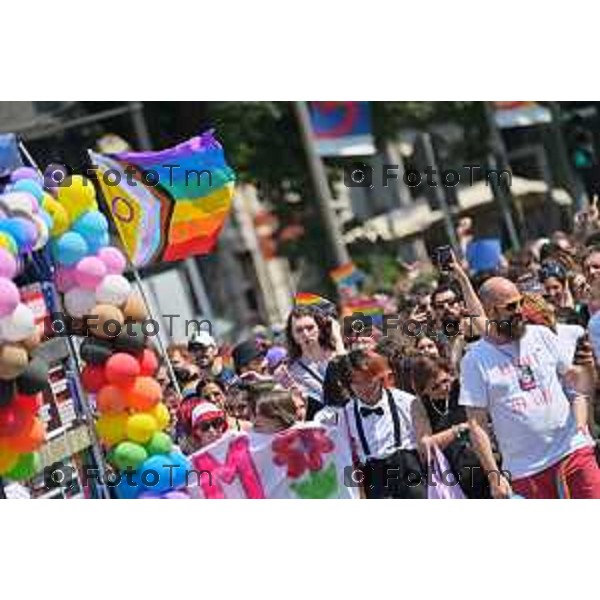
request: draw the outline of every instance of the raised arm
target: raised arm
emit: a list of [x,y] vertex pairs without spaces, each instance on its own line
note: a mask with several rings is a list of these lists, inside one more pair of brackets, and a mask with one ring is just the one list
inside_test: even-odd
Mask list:
[[473,330],[476,334],[483,336],[486,331],[486,314],[478,296],[466,272],[453,254],[453,259],[450,266],[456,279],[460,285],[468,314],[473,317],[471,322]]

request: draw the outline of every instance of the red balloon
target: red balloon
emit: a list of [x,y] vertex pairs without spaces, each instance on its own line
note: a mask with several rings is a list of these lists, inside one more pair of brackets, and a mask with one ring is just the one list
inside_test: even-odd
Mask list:
[[107,382],[104,366],[103,365],[87,364],[81,372],[81,378],[82,384],[85,390],[90,393],[97,393]]
[[114,385],[106,385],[97,393],[96,400],[96,404],[99,412],[103,414],[108,413],[115,413],[123,411],[126,407],[127,403],[124,393],[120,388]]
[[0,437],[18,436],[30,427],[34,418],[33,414],[27,412],[20,407],[16,406],[14,402],[9,406],[0,408]]
[[132,385],[140,374],[140,364],[134,357],[126,353],[121,352],[115,354],[109,358],[105,365],[105,375],[108,382],[121,387],[127,387]]
[[146,347],[143,352],[142,356],[140,360],[141,375],[153,377],[157,372],[159,367],[159,363],[156,355],[154,351]]
[[21,410],[29,415],[35,416],[43,403],[43,394],[41,393],[30,395],[22,394],[18,393],[14,399],[13,404],[17,410]]
[[25,428],[19,435],[5,438],[4,443],[12,450],[21,453],[33,452],[34,451],[41,447],[45,440],[46,434],[46,429],[43,423],[38,419],[34,419],[30,427]]

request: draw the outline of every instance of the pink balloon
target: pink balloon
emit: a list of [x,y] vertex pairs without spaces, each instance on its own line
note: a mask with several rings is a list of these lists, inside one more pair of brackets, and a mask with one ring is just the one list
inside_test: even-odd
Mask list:
[[106,267],[108,274],[112,274],[121,275],[124,271],[126,267],[126,259],[122,252],[116,248],[111,246],[100,249],[97,254],[97,257],[103,262]]
[[74,269],[61,267],[56,269],[55,274],[55,282],[58,292],[64,293],[68,291],[77,285],[75,279]]
[[0,317],[4,317],[12,314],[20,303],[20,296],[19,291],[15,284],[10,279],[4,278],[0,278]]
[[17,272],[17,263],[15,259],[11,253],[4,248],[0,247],[0,276],[5,278],[12,279],[16,276]]
[[24,179],[31,179],[36,181],[39,183],[43,183],[43,177],[39,174],[37,170],[31,167],[19,167],[11,173],[10,178],[11,182],[15,182]]
[[74,277],[77,285],[85,289],[94,290],[100,284],[107,274],[107,268],[102,260],[94,256],[90,257],[85,257],[78,262],[74,270]]

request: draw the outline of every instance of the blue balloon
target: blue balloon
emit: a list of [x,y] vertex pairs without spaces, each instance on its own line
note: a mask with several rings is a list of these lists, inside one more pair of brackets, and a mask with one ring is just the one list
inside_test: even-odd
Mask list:
[[110,245],[110,237],[108,232],[102,232],[99,236],[92,239],[87,239],[88,246],[90,254],[96,254],[102,248],[104,248]]
[[13,217],[0,221],[0,231],[10,234],[14,239],[18,247],[19,253],[25,253],[30,251],[35,243],[37,236],[37,230],[34,224],[27,219],[19,217]]
[[11,191],[15,191],[27,192],[34,196],[37,200],[39,204],[42,201],[44,192],[42,186],[36,181],[29,179],[22,179],[17,181],[10,186]]
[[[138,495],[144,491],[144,489],[139,483],[135,483],[135,485],[130,485],[125,474],[121,474],[121,478],[115,489],[117,496],[121,499],[135,499]],[[137,482],[137,476],[133,477],[132,481]]]
[[168,465],[173,465],[177,463],[172,462],[169,455],[154,455],[145,460],[140,467],[140,479],[142,484],[146,489],[159,494],[173,488],[176,473],[179,469],[169,467]]
[[87,255],[89,251],[88,245],[83,237],[78,233],[69,231],[56,240],[53,246],[53,254],[56,261],[65,266],[70,266],[75,264]]
[[87,212],[78,219],[76,220],[71,229],[83,236],[88,244],[94,239],[108,232],[109,226],[107,218],[100,212],[96,210],[92,210]]

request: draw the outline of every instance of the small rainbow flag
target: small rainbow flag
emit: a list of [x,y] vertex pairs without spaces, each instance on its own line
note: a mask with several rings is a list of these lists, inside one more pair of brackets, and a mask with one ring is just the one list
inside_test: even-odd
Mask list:
[[359,284],[365,279],[365,275],[351,261],[330,271],[330,276],[338,288],[351,287],[357,286]]
[[384,308],[381,303],[374,299],[369,297],[359,297],[361,298],[350,299],[344,302],[342,306],[342,316],[348,316],[356,313],[360,313],[365,316],[371,317],[375,326],[381,327],[383,320]]
[[294,300],[294,306],[310,306],[315,307],[327,312],[336,309],[336,305],[329,300],[316,294],[308,292],[296,293]]
[[98,167],[97,179],[126,251],[135,267],[140,267],[160,262],[180,260],[193,255],[206,254],[212,250],[231,208],[235,176],[233,171],[226,163],[222,147],[210,131],[172,148],[156,152],[128,152],[106,155],[90,152],[91,161]]

